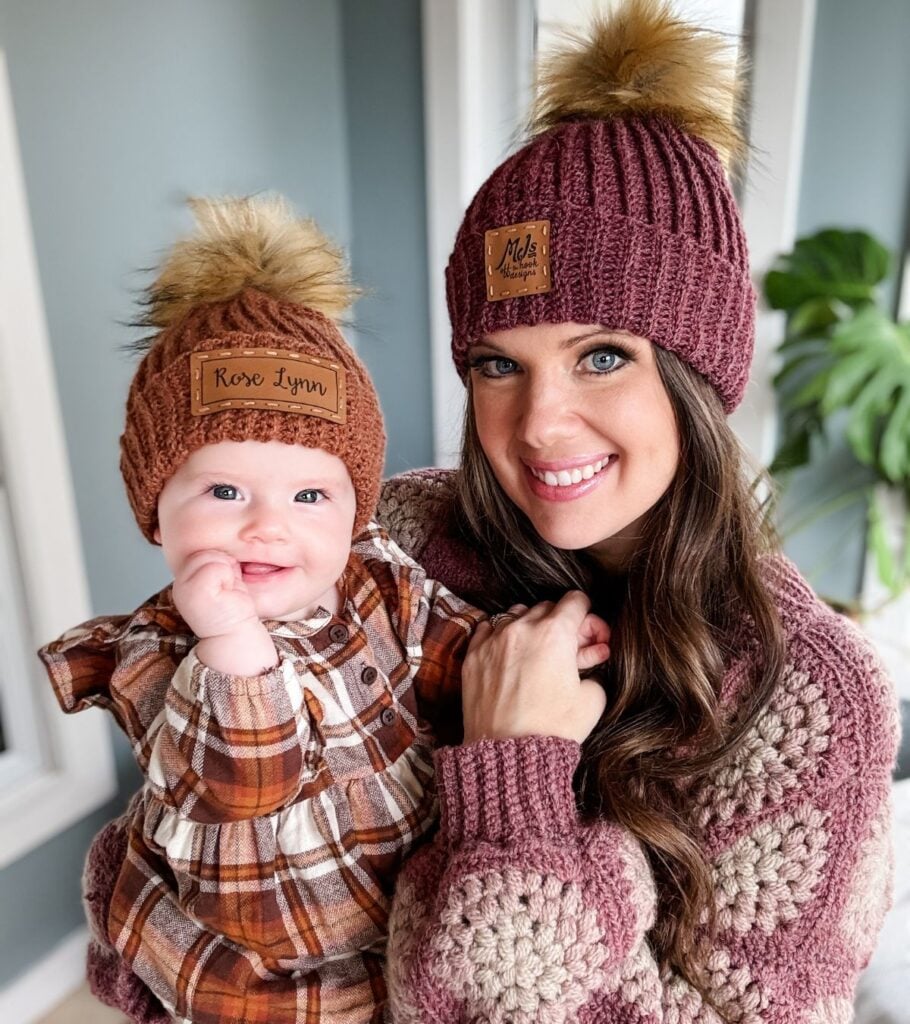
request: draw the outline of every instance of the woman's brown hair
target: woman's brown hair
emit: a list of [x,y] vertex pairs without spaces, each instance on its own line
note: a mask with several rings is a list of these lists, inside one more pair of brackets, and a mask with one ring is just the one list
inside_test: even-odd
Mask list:
[[[655,360],[675,413],[680,440],[680,465],[671,486],[646,517],[638,550],[621,573],[606,573],[581,552],[563,551],[545,543],[500,487],[479,443],[469,392],[456,496],[466,531],[481,548],[502,604],[557,598],[569,588],[583,589],[612,626],[612,657],[602,676],[608,695],[607,711],[586,743],[578,783],[583,811],[618,821],[640,840],[649,856],[660,893],[659,914],[650,939],[659,964],[676,970],[713,1004],[699,961],[699,940],[714,931],[713,875],[702,853],[697,826],[687,808],[687,797],[710,772],[731,756],[768,703],[783,668],[785,648],[776,608],[762,578],[761,558],[777,546],[764,509],[745,471],[746,461],[713,389],[695,371],[665,350],[655,347]],[[734,716],[721,703],[720,686],[737,644],[746,642],[760,655],[754,677],[742,693]]]

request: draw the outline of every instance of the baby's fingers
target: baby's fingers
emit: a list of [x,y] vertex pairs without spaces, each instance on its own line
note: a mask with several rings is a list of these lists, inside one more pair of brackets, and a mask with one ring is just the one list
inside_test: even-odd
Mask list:
[[231,578],[241,578],[240,568],[237,560],[225,552],[215,549],[205,549],[190,554],[179,568],[178,577],[186,580],[196,576],[201,570],[207,570],[213,566],[218,566],[229,572]]
[[605,642],[584,647],[579,648],[576,657],[576,664],[579,672],[584,672],[608,660],[610,655],[610,648]]
[[611,631],[609,626],[604,619],[593,613],[588,613],[579,628],[578,635],[579,647],[601,644],[608,644],[610,639]]
[[201,566],[186,580],[193,585],[229,590],[234,588],[238,581],[242,580],[242,575],[239,571],[239,567],[221,561],[217,562],[209,562]]

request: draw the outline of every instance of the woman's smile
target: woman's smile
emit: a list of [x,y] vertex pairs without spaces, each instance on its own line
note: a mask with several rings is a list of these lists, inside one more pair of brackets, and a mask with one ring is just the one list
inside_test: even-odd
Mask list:
[[[537,497],[550,501],[570,501],[588,494],[600,485],[606,477],[611,466],[618,460],[618,456],[614,454],[591,460],[571,460],[559,463],[545,464],[522,460],[525,466],[527,483],[530,490]],[[541,468],[548,464],[553,468]]]

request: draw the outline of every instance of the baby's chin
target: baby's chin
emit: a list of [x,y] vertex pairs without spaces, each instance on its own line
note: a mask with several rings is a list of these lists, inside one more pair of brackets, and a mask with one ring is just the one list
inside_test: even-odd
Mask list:
[[299,621],[314,618],[321,609],[336,615],[341,603],[337,587],[331,591],[315,595],[311,594],[299,594],[290,600],[276,600],[275,596],[263,595],[254,598],[254,605],[258,617],[263,620],[282,621]]
[[262,620],[279,621],[298,621],[314,617],[320,605],[318,601],[304,604],[289,605],[285,603],[263,602],[255,602],[257,616]]

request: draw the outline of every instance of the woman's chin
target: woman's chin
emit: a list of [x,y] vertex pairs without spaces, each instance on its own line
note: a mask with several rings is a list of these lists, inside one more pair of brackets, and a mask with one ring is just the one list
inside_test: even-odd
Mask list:
[[603,526],[594,526],[590,523],[568,524],[564,522],[554,522],[550,521],[538,522],[532,520],[532,524],[542,540],[556,548],[567,551],[578,551],[597,546],[606,542],[611,534],[605,534]]

